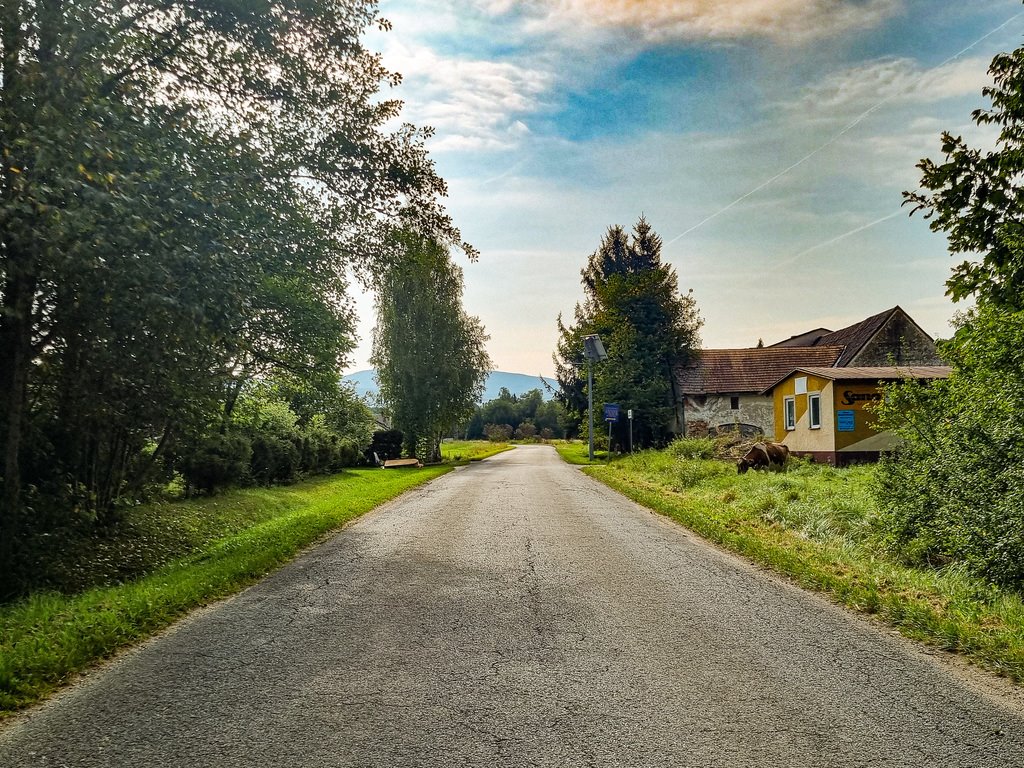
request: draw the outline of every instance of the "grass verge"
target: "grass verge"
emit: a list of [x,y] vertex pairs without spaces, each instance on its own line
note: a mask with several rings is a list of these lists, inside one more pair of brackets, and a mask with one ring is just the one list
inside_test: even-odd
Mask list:
[[497,443],[484,440],[472,440],[468,441],[450,441],[441,443],[441,450],[444,461],[456,464],[463,464],[473,461],[478,461],[511,449],[513,446],[506,443]]
[[960,655],[983,667],[1020,683],[1024,680],[1024,601],[1019,593],[996,588],[955,567],[933,570],[908,568],[879,549],[873,535],[876,511],[870,489],[874,468],[866,466],[837,469],[797,461],[787,473],[736,473],[734,465],[723,461],[689,458],[671,450],[644,452],[606,464],[584,467],[584,471],[637,502],[675,520],[709,540],[787,576],[803,587],[823,592],[846,607],[875,616],[911,638]]
[[[238,490],[211,498],[141,509],[135,512],[154,520],[164,515],[177,529],[202,528],[207,539],[190,555],[163,566],[147,576],[119,585],[92,589],[76,595],[40,594],[0,609],[0,717],[6,716],[45,697],[80,671],[167,626],[188,611],[238,591],[292,558],[296,553],[326,533],[411,488],[447,472],[451,467],[440,466],[413,470],[390,471],[359,469],[289,487]],[[219,526],[225,533],[219,537],[210,533]]]
[[607,463],[608,459],[607,452],[595,449],[594,460],[592,463],[589,459],[589,446],[587,442],[576,440],[568,440],[564,441],[553,441],[553,445],[563,460],[570,464],[579,465],[586,465],[599,463]]

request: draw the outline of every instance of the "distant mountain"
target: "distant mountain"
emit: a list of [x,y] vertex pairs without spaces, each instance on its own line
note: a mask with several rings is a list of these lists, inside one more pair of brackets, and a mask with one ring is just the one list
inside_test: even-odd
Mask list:
[[[506,388],[514,395],[518,396],[534,389],[540,389],[545,399],[550,399],[553,395],[546,390],[540,376],[498,371],[494,371],[488,376],[481,402],[485,402],[497,398],[502,387]],[[377,392],[377,386],[374,380],[374,370],[370,369],[352,373],[343,377],[344,381],[352,382],[355,386],[357,394],[364,396],[375,397]],[[554,377],[547,379],[549,385],[555,386]]]

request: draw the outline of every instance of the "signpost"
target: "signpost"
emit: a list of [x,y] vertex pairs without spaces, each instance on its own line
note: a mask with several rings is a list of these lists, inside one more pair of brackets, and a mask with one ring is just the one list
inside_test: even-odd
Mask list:
[[612,447],[612,425],[619,419],[620,407],[618,404],[609,404],[607,403],[603,405],[604,419],[608,426],[608,460],[611,461]]
[[633,418],[633,409],[628,409],[627,413],[627,417],[629,422],[629,451],[631,455],[633,451],[633,432],[632,428]]
[[588,435],[589,439],[588,454],[588,460],[592,462],[594,458],[594,442],[593,438],[594,430],[593,407],[593,387],[592,364],[607,359],[607,354],[600,338],[596,333],[584,337],[584,352],[587,362],[588,388],[588,408],[589,428]]

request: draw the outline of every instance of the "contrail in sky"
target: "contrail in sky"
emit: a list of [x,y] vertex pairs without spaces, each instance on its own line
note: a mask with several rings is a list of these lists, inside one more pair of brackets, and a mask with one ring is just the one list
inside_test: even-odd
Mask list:
[[789,259],[779,264],[780,267],[790,265],[805,255],[824,247],[831,245],[857,233],[894,218],[902,214],[902,211],[896,211],[883,217],[857,227],[844,233],[810,247],[796,254]]
[[[678,235],[664,243],[665,246],[670,245],[770,185],[807,161],[838,140],[865,119],[899,94],[894,93],[882,99],[862,113],[822,144],[786,168]],[[976,40],[932,69],[938,69],[959,58],[989,37],[995,34],[1024,14],[1021,12],[1013,16],[992,30]],[[840,236],[821,245],[826,245],[898,215],[898,213],[890,215]],[[914,82],[915,86],[929,74],[925,72]],[[797,255],[797,258],[819,246],[815,246]]]

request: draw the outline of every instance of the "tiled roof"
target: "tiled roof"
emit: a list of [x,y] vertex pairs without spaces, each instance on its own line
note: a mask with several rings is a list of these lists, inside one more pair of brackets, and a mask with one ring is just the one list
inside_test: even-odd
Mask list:
[[727,393],[760,393],[797,368],[804,366],[833,366],[844,350],[839,346],[817,346],[812,347],[773,347],[738,349],[717,349],[701,350],[695,360],[678,371],[677,381],[681,393],[693,395]]
[[825,335],[814,342],[815,346],[821,346],[825,345],[846,347],[836,365],[841,367],[847,365],[865,346],[896,312],[904,312],[897,306],[847,327]]
[[798,366],[792,370],[780,376],[764,388],[763,392],[767,392],[795,373],[799,373],[837,381],[867,381],[874,382],[907,379],[922,380],[947,378],[953,369],[947,366],[892,366],[836,367]]
[[802,347],[815,346],[821,338],[833,332],[826,328],[819,328],[792,336],[787,339],[771,345],[773,347]]

